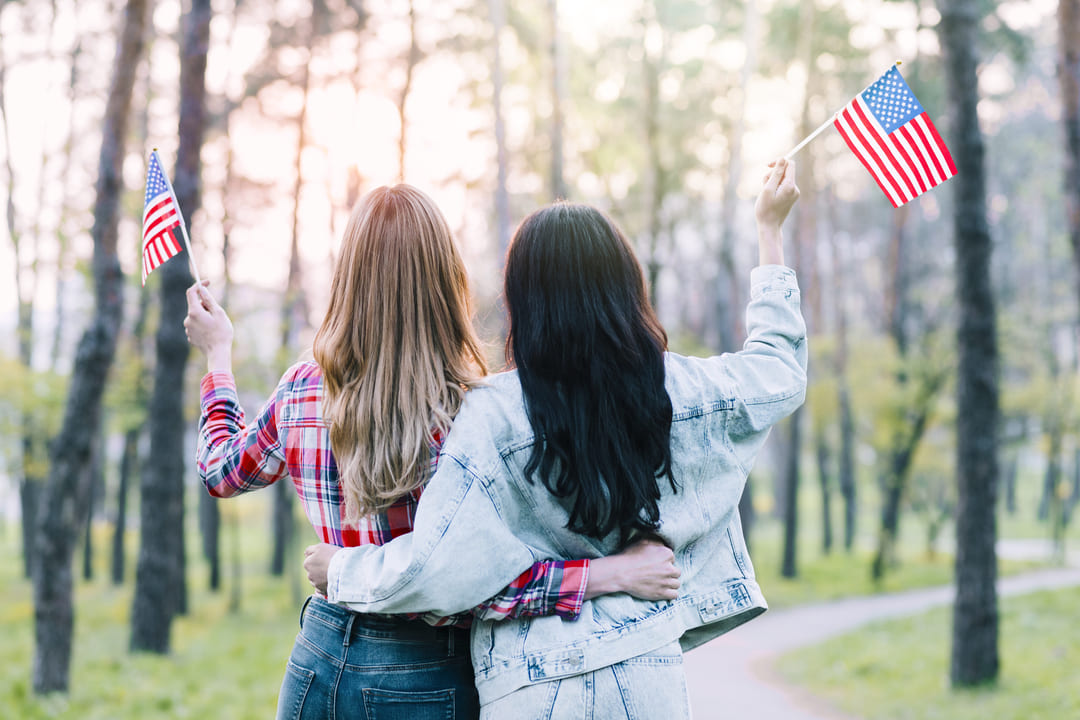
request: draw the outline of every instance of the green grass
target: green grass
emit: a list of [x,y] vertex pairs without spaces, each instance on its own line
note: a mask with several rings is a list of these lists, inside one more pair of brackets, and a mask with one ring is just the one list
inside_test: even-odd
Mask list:
[[[10,523],[0,527],[0,551],[10,561],[0,564],[0,718],[126,719],[167,718],[272,718],[279,685],[297,627],[297,614],[305,586],[300,565],[302,538],[294,549],[296,576],[278,580],[267,576],[269,494],[257,493],[222,504],[226,519],[242,527],[242,609],[229,611],[230,566],[226,560],[225,590],[212,594],[206,587],[206,568],[200,554],[194,507],[188,507],[189,615],[174,622],[171,653],[163,657],[129,652],[131,599],[138,538],[135,532],[128,536],[128,578],[121,588],[109,584],[107,556],[110,527],[101,525],[96,536],[95,580],[76,580],[76,628],[69,694],[39,699],[31,692],[30,669],[33,652],[33,614],[30,584],[22,578],[18,526]],[[869,573],[876,498],[866,494],[857,547],[851,555],[837,549],[827,556],[821,550],[816,488],[806,482],[802,495],[798,579],[789,581],[779,576],[781,529],[778,522],[763,516],[755,527],[751,550],[759,579],[772,608],[847,596],[944,584],[952,579],[952,556],[942,553],[928,556],[917,519],[909,518],[902,523],[900,561],[880,588],[871,583]],[[223,555],[231,555],[236,534],[228,523],[223,529]],[[864,682],[868,676],[848,671],[847,682]],[[1006,564],[1001,571],[1009,572],[1023,565]],[[1006,656],[1007,671],[1014,661]],[[1045,631],[1043,637],[1061,637]]]
[[[274,716],[278,689],[297,628],[298,601],[293,598],[299,579],[271,578],[266,571],[268,551],[264,532],[244,536],[247,551],[242,570],[242,597],[239,611],[229,611],[228,588],[214,594],[207,589],[206,570],[196,547],[188,547],[189,614],[173,622],[170,654],[163,656],[129,651],[135,551],[129,553],[129,580],[118,588],[109,583],[106,560],[107,532],[94,541],[101,552],[95,563],[95,580],[76,580],[74,645],[69,694],[37,698],[31,690],[31,659],[33,655],[33,614],[31,585],[23,577],[16,531],[9,530],[0,537],[0,552],[12,560],[0,565],[0,697],[0,718],[107,720],[159,718],[220,718],[262,720]],[[245,521],[250,528],[265,527],[265,514],[254,522]],[[197,538],[192,527],[188,538]],[[296,565],[300,573],[299,550]]]
[[1080,588],[1002,599],[1001,604],[1000,644],[1001,674],[997,684],[972,690],[951,690],[948,683],[951,640],[950,609],[942,608],[918,617],[879,624],[785,656],[777,666],[782,677],[864,720],[1060,720],[1080,717],[1077,671],[1080,659]]

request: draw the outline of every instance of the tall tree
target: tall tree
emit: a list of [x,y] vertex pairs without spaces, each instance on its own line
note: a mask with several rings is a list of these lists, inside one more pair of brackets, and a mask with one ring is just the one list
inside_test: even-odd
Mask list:
[[[1065,141],[1065,167],[1064,188],[1067,228],[1073,252],[1074,263],[1080,273],[1080,0],[1059,0],[1057,9],[1059,46],[1058,51],[1058,77],[1061,91],[1062,113]],[[1080,282],[1076,287],[1080,292]]]
[[510,207],[507,185],[507,160],[506,133],[502,107],[504,78],[500,41],[505,21],[504,0],[488,0],[490,21],[493,33],[491,67],[493,120],[496,149],[496,184],[494,196],[495,218],[495,232],[498,255],[502,264],[508,248],[510,237]]
[[552,200],[564,199],[567,195],[567,187],[564,176],[564,135],[565,73],[564,50],[560,30],[558,0],[547,0],[547,10],[550,34],[548,50],[551,76],[551,100],[552,106],[550,135],[551,147],[551,168],[550,179]]
[[[186,312],[186,289],[193,282],[185,253],[157,269],[161,282],[159,326],[156,339],[155,377],[149,412],[150,451],[142,474],[140,511],[141,537],[132,615],[131,649],[160,653],[169,652],[172,617],[186,610],[186,584],[184,578],[183,507],[184,436],[183,387],[189,348],[182,325]],[[192,0],[189,12],[185,15],[180,50],[179,142],[174,186],[178,203],[189,220],[194,217],[200,206],[200,157],[206,125],[205,74],[211,11],[210,0]]]
[[91,322],[79,343],[61,430],[52,447],[52,461],[37,520],[37,546],[39,554],[34,567],[35,643],[32,684],[37,694],[68,689],[74,612],[72,605],[72,551],[88,492],[82,468],[88,463],[104,386],[114,356],[122,318],[123,278],[117,253],[117,230],[122,180],[121,172],[134,79],[142,54],[150,4],[148,0],[129,0],[125,6],[103,124],[92,234],[94,245],[95,311]]
[[422,58],[422,54],[419,47],[417,32],[417,16],[414,0],[409,0],[408,9],[409,46],[406,57],[405,72],[405,79],[399,97],[397,106],[400,126],[398,149],[399,172],[398,177],[399,182],[405,182],[405,159],[407,147],[407,103],[411,90],[416,67]]
[[971,686],[995,680],[999,671],[995,541],[996,537],[995,497],[998,484],[997,446],[999,423],[997,327],[990,272],[992,246],[986,212],[984,145],[977,112],[978,90],[976,43],[981,20],[978,0],[940,0],[940,36],[945,55],[950,107],[950,137],[958,172],[953,181],[957,286],[960,314],[958,330],[957,475],[956,597],[953,612],[953,629],[950,677],[954,686]]
[[[738,203],[737,192],[743,169],[743,139],[745,134],[747,111],[746,97],[757,63],[758,30],[760,10],[755,2],[745,4],[742,40],[746,55],[739,77],[739,93],[730,93],[732,109],[732,128],[729,138],[729,154],[724,184],[718,256],[721,272],[716,301],[717,336],[720,350],[727,352],[736,350],[737,338],[743,335],[738,310],[742,303],[742,292],[736,267],[735,250],[739,239],[736,228]],[[718,0],[717,4],[721,13],[727,4],[727,0]],[[748,527],[744,518],[744,531]]]
[[[319,29],[326,26],[327,19],[324,6],[320,3],[314,3],[308,20],[305,41],[306,62],[300,67],[299,82],[303,100],[296,118],[297,138],[295,166],[289,267],[284,298],[281,310],[279,364],[283,366],[290,364],[295,355],[299,333],[308,323],[308,307],[302,281],[302,263],[299,250],[300,222],[300,198],[304,180],[302,164],[302,155],[307,144],[308,132],[306,110],[312,82],[309,66],[315,55]],[[294,509],[294,491],[290,483],[279,483],[273,489],[273,507],[271,517],[272,549],[270,571],[274,576],[284,575],[289,548],[295,535]],[[400,104],[402,141],[405,136],[404,108],[412,73],[410,68]],[[415,17],[410,17],[411,29],[415,43]],[[404,162],[404,153],[399,159]]]

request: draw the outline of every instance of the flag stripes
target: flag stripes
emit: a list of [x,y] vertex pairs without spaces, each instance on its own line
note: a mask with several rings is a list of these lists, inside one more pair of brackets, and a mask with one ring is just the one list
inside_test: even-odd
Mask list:
[[143,219],[142,280],[144,286],[149,273],[170,258],[180,253],[182,248],[172,231],[181,226],[182,219],[174,196],[161,168],[156,152],[152,152],[148,169]]
[[[956,167],[939,133],[927,114],[917,102],[894,67],[866,91],[856,96],[834,117],[834,124],[847,145],[875,180],[895,208],[922,194],[956,174]],[[891,131],[882,126],[882,119],[890,123]]]

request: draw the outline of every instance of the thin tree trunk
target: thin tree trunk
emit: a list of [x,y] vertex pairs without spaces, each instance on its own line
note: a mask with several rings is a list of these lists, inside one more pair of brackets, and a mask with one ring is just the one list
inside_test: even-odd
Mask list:
[[[757,68],[758,20],[760,11],[756,3],[750,2],[744,5],[743,43],[746,55],[740,74],[740,93],[733,95],[738,106],[734,109],[735,123],[730,136],[730,153],[724,185],[721,219],[719,258],[720,275],[716,300],[717,337],[720,351],[726,352],[737,351],[737,339],[743,335],[741,314],[736,310],[742,306],[742,292],[736,267],[735,251],[738,241],[736,226],[738,202],[737,192],[743,169],[743,143],[746,121],[746,95],[752,77]],[[726,12],[726,0],[720,4],[722,11]]]
[[938,394],[945,381],[944,371],[919,376],[916,394],[903,419],[903,431],[896,434],[889,452],[887,465],[882,479],[883,499],[877,549],[871,568],[872,578],[877,582],[883,578],[888,568],[896,564],[895,547],[898,535],[901,503],[906,494],[913,458],[925,432],[934,408]]
[[940,0],[939,7],[942,17],[939,30],[945,55],[952,149],[958,172],[953,180],[957,283],[960,317],[958,332],[957,471],[958,483],[956,581],[950,678],[954,686],[972,686],[995,680],[999,671],[995,538],[996,534],[995,498],[998,471],[997,444],[999,425],[997,332],[990,270],[992,246],[986,215],[984,148],[977,112],[978,94],[976,47],[980,16],[976,0]]
[[748,477],[738,506],[739,515],[743,530],[745,541],[749,552],[753,528],[756,521],[756,513],[753,502],[752,477]]
[[848,379],[848,316],[845,292],[846,283],[840,279],[847,277],[847,271],[839,241],[836,236],[836,198],[830,191],[824,199],[830,228],[832,264],[834,281],[836,349],[833,368],[837,379],[837,406],[839,418],[839,449],[837,483],[843,503],[843,541],[845,551],[850,553],[853,549],[856,531],[857,507],[857,493],[854,452],[855,442],[855,426]]
[[832,481],[830,469],[830,451],[827,440],[823,433],[818,432],[815,439],[816,454],[822,501],[821,507],[822,511],[822,548],[823,554],[827,555],[831,552],[833,545],[833,532],[831,507],[832,493]]
[[504,81],[500,40],[505,21],[505,12],[502,0],[488,0],[490,19],[493,31],[492,62],[492,97],[494,132],[496,147],[497,175],[494,199],[495,213],[495,233],[500,265],[504,262],[510,239],[510,218],[509,197],[507,187],[507,164],[506,135],[502,107],[502,95]]
[[[405,158],[407,146],[407,124],[406,107],[412,84],[415,69],[421,58],[417,35],[417,18],[414,0],[409,0],[408,11],[410,44],[406,60],[405,81],[399,97],[398,108],[400,129],[398,149],[399,153],[399,169],[398,178],[399,182],[405,182]],[[305,79],[305,94],[307,81]]]
[[[1057,9],[1059,38],[1058,76],[1061,91],[1062,115],[1065,143],[1065,162],[1064,193],[1067,227],[1073,252],[1074,265],[1080,274],[1080,0],[1059,0]],[[1076,287],[1080,294],[1080,282]]]
[[645,39],[654,29],[658,30],[659,26],[655,17],[655,9],[646,3],[641,20],[643,35],[642,66],[644,86],[644,134],[647,162],[646,204],[647,212],[647,251],[646,270],[650,302],[654,309],[658,307],[658,281],[661,268],[660,249],[660,239],[662,224],[661,216],[666,190],[667,180],[660,147],[660,118],[659,77],[664,60],[665,51],[662,42],[655,55],[647,46]]
[[127,515],[127,501],[132,478],[138,474],[138,442],[140,433],[138,429],[129,429],[124,435],[124,446],[116,495],[116,511],[112,547],[111,576],[112,584],[118,586],[123,584],[126,572],[126,563],[125,542]]
[[[172,617],[187,610],[183,518],[184,433],[183,390],[189,347],[182,325],[186,312],[186,289],[193,283],[186,250],[175,259],[162,265],[156,272],[161,274],[161,316],[156,342],[155,380],[150,409],[150,452],[143,475],[140,507],[142,532],[132,615],[131,649],[162,653],[169,652]],[[200,155],[206,126],[205,73],[211,11],[210,0],[193,0],[185,20],[181,48],[179,135],[175,188],[178,203],[189,221],[200,208]]]
[[563,141],[564,129],[563,108],[565,100],[565,74],[563,45],[561,39],[558,0],[547,0],[547,6],[550,36],[549,41],[549,59],[551,75],[552,116],[551,123],[551,200],[563,199],[567,198],[567,188],[564,177],[564,156]]
[[81,470],[88,461],[107,373],[113,360],[122,317],[123,278],[117,254],[117,227],[122,181],[121,169],[135,74],[142,55],[149,5],[145,0],[131,0],[126,4],[104,119],[92,234],[94,244],[95,312],[91,323],[79,343],[61,429],[53,445],[52,464],[38,515],[37,539],[39,554],[34,573],[35,651],[33,666],[33,689],[39,694],[68,689],[74,613],[72,603],[72,552],[79,521],[79,509],[86,504],[87,491]]
[[1006,512],[1011,515],[1015,514],[1017,509],[1016,496],[1017,477],[1019,469],[1017,456],[1014,453],[1005,467],[1004,476],[1004,484],[1005,506]]
[[[296,174],[295,178],[289,270],[286,283],[286,291],[281,313],[280,355],[283,366],[291,362],[297,343],[298,333],[307,321],[307,304],[302,285],[302,268],[299,250],[299,201],[303,180],[301,160],[307,137],[306,116],[307,101],[310,90],[310,71],[305,67],[301,74],[301,88],[304,101],[297,119],[297,143],[295,159]],[[270,573],[276,577],[283,576],[292,539],[295,534],[293,513],[294,493],[290,483],[278,483],[272,490],[273,501],[271,520],[272,549],[270,567]],[[315,44],[316,12],[314,7],[308,30],[307,49],[309,60],[313,57]],[[404,96],[400,107],[404,108]]]
[[96,511],[105,490],[104,465],[104,423],[99,418],[98,425],[99,429],[98,435],[92,442],[91,459],[86,471],[89,475],[89,496],[86,508],[84,541],[83,546],[83,579],[88,581],[93,579],[93,522]]
[[51,354],[52,368],[55,373],[60,358],[66,319],[66,297],[68,270],[68,259],[70,244],[66,229],[69,211],[68,203],[67,182],[74,175],[71,171],[74,153],[74,138],[77,114],[76,93],[79,78],[78,71],[79,58],[82,52],[82,39],[78,38],[70,57],[71,69],[69,79],[69,112],[66,138],[64,148],[64,162],[61,185],[64,190],[58,226],[57,236],[58,244],[54,323]]
[[[14,202],[16,180],[13,167],[6,97],[6,65],[0,52],[0,124],[2,122],[7,184],[5,215],[8,234],[12,244],[14,258],[13,277],[17,308],[16,334],[19,362],[26,371],[27,381],[32,385],[33,359],[33,288],[24,288],[23,254],[16,206]],[[43,480],[37,468],[43,464],[43,439],[39,437],[40,429],[33,409],[36,404],[32,394],[24,400],[20,413],[20,425],[22,433],[20,466],[21,476],[19,484],[22,515],[22,545],[25,577],[31,578],[35,552],[33,537],[38,495]],[[0,48],[4,40],[0,35]]]
[[803,413],[801,406],[786,421],[787,436],[785,462],[782,477],[784,503],[783,508],[783,534],[781,576],[790,579],[797,577],[798,495],[798,481],[801,472],[800,465],[801,428]]

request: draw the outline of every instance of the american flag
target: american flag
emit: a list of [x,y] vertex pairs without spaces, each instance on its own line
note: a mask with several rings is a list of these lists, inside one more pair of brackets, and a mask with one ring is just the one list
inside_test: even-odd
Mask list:
[[142,281],[144,286],[149,273],[170,258],[178,254],[182,248],[173,233],[183,220],[167,179],[163,173],[156,151],[151,153],[147,176],[143,220]]
[[956,174],[954,162],[938,131],[894,65],[877,80],[845,106],[834,118],[834,124],[849,147],[874,178],[895,208],[899,207]]

